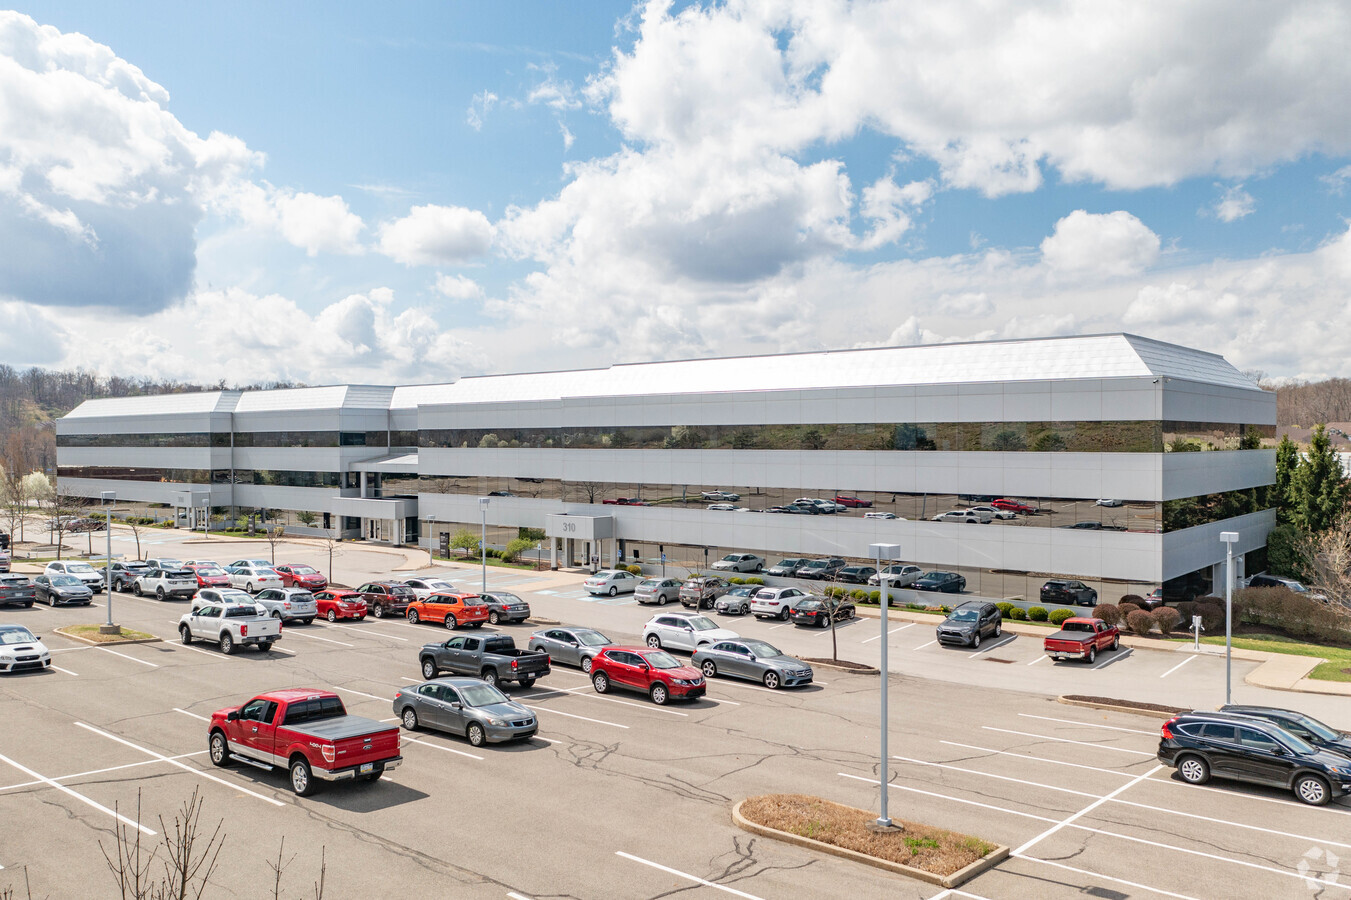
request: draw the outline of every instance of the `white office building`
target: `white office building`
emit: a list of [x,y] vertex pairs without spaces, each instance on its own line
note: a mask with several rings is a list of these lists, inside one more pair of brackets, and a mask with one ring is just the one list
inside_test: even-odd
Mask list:
[[[1191,593],[1206,589],[1224,555],[1220,531],[1238,531],[1237,558],[1259,567],[1274,516],[1265,499],[1274,475],[1275,400],[1217,355],[1128,334],[617,365],[602,369],[465,378],[453,383],[399,387],[348,386],[89,400],[57,423],[59,472],[66,489],[90,497],[115,489],[120,504],[139,503],[196,526],[204,508],[231,518],[262,512],[294,531],[436,548],[446,535],[488,524],[490,545],[501,546],[527,528],[546,533],[545,551],[562,566],[590,561],[701,566],[733,549],[771,558],[833,556],[862,561],[871,543],[899,543],[905,561],[964,575],[969,590],[990,597],[1032,597],[1047,576],[1072,576],[1100,589],[1105,600],[1167,583]],[[933,521],[934,515],[978,507],[1014,507],[988,523]],[[798,500],[837,501],[844,510],[807,515]]]

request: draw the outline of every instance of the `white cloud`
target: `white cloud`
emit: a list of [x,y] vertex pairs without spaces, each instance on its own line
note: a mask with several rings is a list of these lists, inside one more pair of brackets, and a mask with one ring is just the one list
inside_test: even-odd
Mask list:
[[1330,192],[1339,197],[1344,193],[1347,183],[1351,181],[1351,165],[1346,165],[1328,174],[1320,176],[1320,181],[1327,185]]
[[1160,248],[1160,238],[1132,214],[1119,210],[1108,214],[1090,214],[1083,210],[1076,210],[1056,223],[1054,233],[1041,242],[1042,258],[1052,270],[1065,275],[1095,277],[1120,277],[1138,274],[1156,261]]
[[1221,222],[1230,223],[1247,216],[1255,211],[1256,203],[1254,198],[1243,189],[1243,184],[1223,188],[1221,197],[1213,207],[1213,213]]
[[560,120],[558,123],[563,140],[565,151],[570,149],[575,141],[575,137],[564,122]]
[[466,122],[474,131],[481,131],[485,117],[499,99],[497,95],[485,89],[481,93],[473,95],[471,103],[466,112]]
[[909,213],[920,208],[933,196],[933,185],[926,181],[911,182],[903,187],[897,184],[890,175],[879,179],[863,191],[861,211],[864,218],[872,222],[872,229],[859,243],[860,249],[871,250],[895,242],[910,229],[912,223]]
[[406,217],[382,224],[379,229],[379,251],[404,265],[432,265],[462,262],[486,253],[493,242],[494,228],[482,212],[461,207],[426,205],[412,208]]
[[435,284],[435,289],[441,294],[451,299],[466,300],[477,299],[483,296],[483,289],[478,283],[463,275],[457,275],[451,276],[438,273]]
[[559,112],[578,109],[582,106],[572,83],[566,80],[560,81],[556,79],[556,66],[551,64],[543,66],[531,65],[530,68],[542,72],[544,76],[544,80],[532,87],[527,95],[527,103],[545,105]]

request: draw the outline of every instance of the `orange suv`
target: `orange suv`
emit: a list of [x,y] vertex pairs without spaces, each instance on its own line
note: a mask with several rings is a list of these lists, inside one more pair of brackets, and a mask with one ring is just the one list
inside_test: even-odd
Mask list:
[[477,593],[431,593],[424,599],[416,599],[409,604],[406,615],[409,623],[429,622],[442,624],[450,630],[462,625],[478,628],[489,619],[490,608]]

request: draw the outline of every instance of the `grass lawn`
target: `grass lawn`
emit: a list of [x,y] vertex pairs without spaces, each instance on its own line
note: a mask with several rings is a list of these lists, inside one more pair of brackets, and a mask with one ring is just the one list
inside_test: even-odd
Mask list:
[[[1296,655],[1324,657],[1327,661],[1316,666],[1308,677],[1313,679],[1343,682],[1351,682],[1351,649],[1318,645],[1301,642],[1278,635],[1256,634],[1232,637],[1233,646],[1244,649],[1291,654]],[[1208,636],[1201,639],[1203,643],[1223,646],[1225,642],[1223,636]],[[1188,641],[1192,638],[1180,638]]]
[[157,636],[123,627],[120,634],[112,635],[100,634],[98,624],[93,625],[80,625],[66,626],[56,629],[59,633],[63,633],[98,643],[118,643],[132,641],[142,641],[155,640]]

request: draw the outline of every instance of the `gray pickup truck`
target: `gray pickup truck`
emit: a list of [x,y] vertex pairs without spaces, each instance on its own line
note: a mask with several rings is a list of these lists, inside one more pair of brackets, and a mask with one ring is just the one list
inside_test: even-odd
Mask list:
[[525,688],[531,687],[537,678],[550,673],[550,658],[547,653],[516,649],[511,635],[490,633],[488,634],[455,636],[445,641],[424,645],[419,652],[421,671],[426,680],[434,679],[443,671],[479,677],[487,683],[495,685],[501,682],[516,682]]

